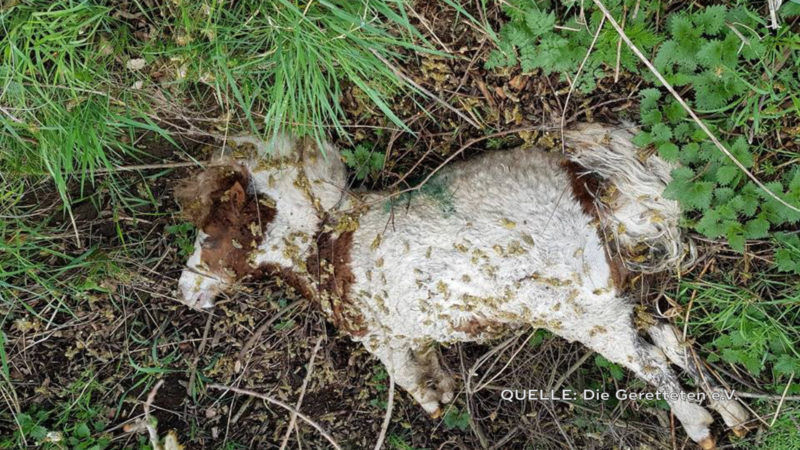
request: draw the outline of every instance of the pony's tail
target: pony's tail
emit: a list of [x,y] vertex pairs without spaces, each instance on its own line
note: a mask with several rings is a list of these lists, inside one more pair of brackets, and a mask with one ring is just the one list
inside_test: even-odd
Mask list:
[[674,167],[655,155],[647,155],[640,151],[632,141],[634,128],[626,124],[619,126],[583,123],[573,129],[564,131],[564,137],[567,148],[567,157],[591,173],[607,181],[608,186],[605,192],[595,201],[604,230],[626,263],[634,271],[655,272],[689,266],[694,262],[696,256],[695,247],[691,241],[682,236],[679,224],[681,211],[676,201],[663,198],[663,191],[671,179],[670,171]]

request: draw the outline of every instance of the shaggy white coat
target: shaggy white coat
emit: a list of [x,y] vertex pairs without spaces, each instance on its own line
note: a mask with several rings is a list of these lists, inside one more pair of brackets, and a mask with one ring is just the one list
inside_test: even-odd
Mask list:
[[[648,330],[655,345],[642,341],[634,328],[632,306],[614,286],[602,234],[615,244],[611,251],[626,255],[635,248],[650,248],[645,262],[626,261],[633,269],[658,270],[674,266],[693,251],[682,244],[678,222],[680,212],[676,203],[660,196],[669,178],[670,166],[656,157],[645,159],[636,153],[629,131],[598,125],[582,125],[564,135],[569,149],[567,156],[523,148],[494,152],[444,168],[421,192],[390,197],[388,193],[354,193],[346,189],[345,169],[336,150],[327,145],[324,158],[316,153],[298,157],[293,140],[282,136],[266,143],[245,136],[234,140],[238,143],[250,143],[258,147],[258,156],[242,161],[250,170],[255,191],[275,199],[277,214],[255,256],[255,264],[271,263],[294,271],[313,248],[312,236],[320,229],[323,214],[357,220],[350,252],[350,267],[355,277],[349,295],[351,304],[363,315],[366,334],[354,337],[383,362],[396,383],[410,393],[429,414],[437,415],[441,404],[453,399],[454,382],[439,366],[430,343],[485,340],[516,326],[542,327],[569,340],[580,342],[613,362],[626,367],[661,392],[686,395],[668,362],[676,363],[712,391],[719,391],[710,376],[702,376],[673,327],[659,323]],[[600,207],[600,223],[586,213],[572,194],[569,176],[560,163],[568,158],[613,184],[619,193]],[[204,273],[199,265],[204,235],[199,232],[196,249],[180,279],[181,299],[191,306],[211,307],[214,297],[232,282],[217,274]],[[668,402],[690,438],[708,448],[714,445],[708,427],[713,419],[703,406],[679,398]],[[722,400],[710,403],[729,427],[738,429],[749,417],[739,402]],[[330,314],[330,304],[322,300],[323,309]]]

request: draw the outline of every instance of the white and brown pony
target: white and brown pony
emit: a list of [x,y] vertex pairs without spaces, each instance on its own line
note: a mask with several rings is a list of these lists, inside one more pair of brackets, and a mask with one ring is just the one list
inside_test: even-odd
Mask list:
[[[691,375],[709,394],[722,392],[671,325],[655,321],[648,330],[652,345],[637,334],[633,319],[633,306],[622,291],[625,276],[631,271],[657,271],[675,267],[693,252],[680,236],[678,204],[661,196],[672,168],[658,157],[641,155],[631,141],[632,134],[625,129],[585,123],[565,133],[566,155],[529,148],[492,152],[445,168],[430,180],[432,188],[394,197],[388,192],[354,192],[347,189],[346,170],[336,149],[328,145],[319,150],[311,141],[279,136],[267,142],[250,137],[234,138],[221,166],[211,167],[186,182],[176,191],[180,204],[199,229],[194,251],[180,279],[180,299],[192,307],[211,308],[215,297],[245,278],[277,277],[322,309],[339,329],[361,343],[384,364],[392,377],[431,415],[438,415],[442,404],[452,400],[454,383],[430,350],[432,343],[488,340],[518,326],[542,327],[570,341],[579,341],[609,360],[628,368],[663,394],[690,438],[705,448],[715,446],[709,428],[713,418],[705,407],[690,400],[669,363],[673,363]],[[749,417],[738,401],[722,399],[707,403],[738,434]]]

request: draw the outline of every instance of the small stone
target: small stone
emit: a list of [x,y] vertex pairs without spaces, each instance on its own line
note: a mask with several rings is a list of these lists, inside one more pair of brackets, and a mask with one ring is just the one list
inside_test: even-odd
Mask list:
[[130,70],[136,71],[141,70],[146,66],[146,62],[145,59],[141,58],[133,58],[135,59],[131,59],[126,63],[126,67]]

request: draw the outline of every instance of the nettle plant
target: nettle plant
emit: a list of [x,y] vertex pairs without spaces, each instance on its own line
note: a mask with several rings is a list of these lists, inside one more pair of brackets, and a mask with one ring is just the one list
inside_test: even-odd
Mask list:
[[[800,65],[799,36],[785,26],[776,34],[768,33],[765,15],[750,10],[744,3],[734,7],[715,5],[688,12],[673,12],[656,28],[657,3],[616,0],[604,2],[615,18],[625,17],[624,29],[635,45],[647,55],[654,55],[653,63],[669,82],[681,90],[692,108],[703,116],[708,126],[738,160],[762,180],[770,191],[790,204],[800,205],[800,169],[785,169],[796,153],[763,148],[757,136],[775,132],[784,116],[798,113],[800,100],[793,92],[800,88],[796,75]],[[682,164],[673,174],[674,179],[665,194],[679,201],[687,215],[687,225],[710,238],[725,237],[732,248],[744,252],[746,239],[772,238],[777,242],[776,261],[779,270],[800,273],[800,238],[795,234],[778,232],[797,225],[800,215],[781,204],[754,184],[732,161],[713,145],[677,102],[659,89],[651,88],[641,92],[640,124],[643,130],[635,140],[642,147],[654,146],[664,159]],[[572,81],[578,66],[587,58],[574,86],[579,92],[591,92],[598,80],[613,75],[617,67],[657,86],[657,80],[623,44],[618,56],[619,35],[607,22],[600,32],[588,58],[586,53],[602,20],[601,13],[585,2],[582,14],[574,1],[562,1],[564,22],[557,23],[552,2],[509,1],[504,9],[510,20],[498,32],[497,49],[491,52],[485,64],[490,69],[520,66],[523,72],[560,73],[562,81]],[[781,10],[784,19],[798,13],[796,5],[790,4]],[[747,133],[757,138],[751,143],[743,136]]]
[[[751,129],[751,136],[768,131],[773,121],[778,122],[783,115],[795,113],[799,103],[788,88],[797,85],[796,70],[774,71],[777,54],[785,50],[780,41],[787,38],[797,41],[796,33],[785,36],[758,35],[754,30],[765,30],[765,25],[760,17],[744,7],[729,10],[722,6],[710,6],[701,11],[672,15],[668,21],[669,38],[659,46],[654,62],[657,69],[675,86],[684,89],[692,107],[707,117],[706,123],[713,132],[740,163],[761,178],[772,193],[792,205],[800,205],[800,169],[779,170],[775,162],[785,157],[787,162],[798,155],[766,148],[756,142],[750,145],[743,132]],[[689,224],[708,238],[725,237],[732,248],[743,252],[746,239],[776,238],[781,248],[777,255],[778,269],[800,273],[800,259],[796,258],[797,237],[788,233],[772,232],[797,226],[800,214],[784,206],[749,180],[730,158],[723,154],[687,116],[686,111],[672,98],[664,99],[658,89],[647,89],[641,92],[640,119],[644,130],[634,141],[641,146],[654,145],[665,160],[682,164],[673,171],[673,180],[665,194],[679,201],[685,211],[695,211]],[[773,107],[785,102],[795,105],[782,111]]]
[[[743,252],[746,239],[760,239],[772,236],[782,244],[779,269],[800,273],[800,261],[792,247],[797,245],[797,237],[787,233],[770,233],[772,229],[787,225],[797,225],[800,215],[781,204],[747,178],[734,162],[720,151],[695,124],[686,120],[686,112],[673,100],[666,101],[663,107],[657,106],[661,94],[656,88],[642,91],[641,123],[644,130],[634,141],[641,146],[654,145],[663,158],[672,162],[679,162],[682,166],[672,171],[673,181],[668,185],[665,195],[679,201],[684,211],[696,212],[687,223],[709,238],[725,237],[733,249]],[[800,204],[800,170],[793,169],[765,184],[770,191],[790,204]],[[739,162],[750,170],[754,170],[757,156],[744,137],[740,136],[730,140],[722,140],[723,144]],[[717,133],[719,128],[709,125],[713,132]]]
[[[570,81],[584,58],[602,18],[602,12],[588,10],[582,15],[573,1],[561,2],[568,8],[563,17],[570,17],[565,23],[557,24],[553,5],[548,1],[536,3],[524,0],[510,0],[503,8],[510,19],[499,31],[495,49],[489,55],[484,67],[491,69],[515,66],[519,64],[524,73],[540,70],[545,74],[560,73],[562,81]],[[600,33],[575,85],[580,92],[588,93],[595,89],[597,80],[609,75],[608,68],[616,65],[619,36],[607,23]],[[654,12],[649,2],[641,2],[635,17],[627,18],[626,33],[638,47],[646,51],[650,50],[662,39],[647,25]],[[620,68],[632,73],[639,73],[638,61],[634,54],[626,50],[620,53]],[[636,1],[607,1],[607,6],[621,15],[624,6],[633,10]]]

